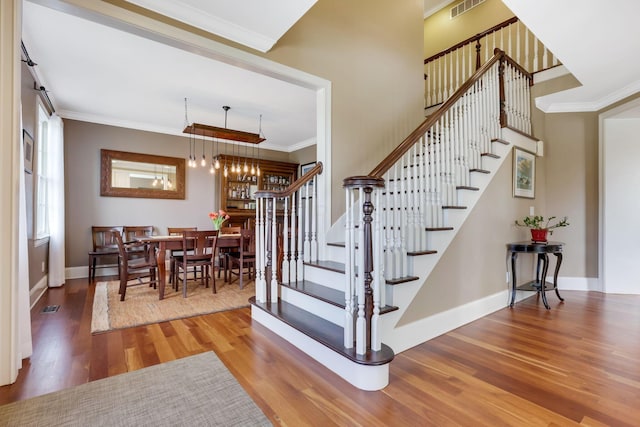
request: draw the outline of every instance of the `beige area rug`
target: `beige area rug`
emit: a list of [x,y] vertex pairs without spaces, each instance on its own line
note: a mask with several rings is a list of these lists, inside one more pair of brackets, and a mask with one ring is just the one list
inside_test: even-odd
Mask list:
[[255,285],[253,281],[246,281],[242,290],[239,289],[238,281],[229,284],[220,279],[216,281],[217,293],[213,294],[211,288],[206,288],[198,281],[187,281],[188,287],[187,298],[183,298],[181,290],[177,292],[167,283],[164,300],[158,300],[158,291],[145,285],[135,286],[127,288],[125,301],[120,301],[118,293],[119,281],[97,282],[95,291],[91,329],[91,334],[136,326],[189,317],[243,307],[247,307],[249,298],[255,295]]
[[91,382],[68,389],[0,406],[0,426],[137,426],[271,426],[269,420],[237,381],[231,373],[212,351],[196,355]]

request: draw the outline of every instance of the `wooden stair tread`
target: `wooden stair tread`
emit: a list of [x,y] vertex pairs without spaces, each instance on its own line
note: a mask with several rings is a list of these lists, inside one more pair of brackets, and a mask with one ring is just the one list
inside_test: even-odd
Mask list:
[[[310,296],[343,309],[345,308],[345,296],[344,292],[307,280],[290,283],[281,283],[280,285]],[[398,307],[385,305],[386,306],[380,307],[380,314],[387,313],[393,311],[398,310]]]
[[465,206],[458,206],[450,205],[446,205],[441,207],[443,209],[467,209],[467,207]]
[[277,304],[271,303],[258,303],[254,297],[250,297],[249,302],[256,307],[273,316],[304,334],[354,362],[359,364],[376,366],[390,363],[394,357],[394,351],[383,343],[380,351],[370,351],[363,355],[356,354],[355,347],[350,349],[344,348],[343,328],[310,313],[284,301],[279,300]]
[[468,170],[471,172],[476,172],[481,173],[488,174],[491,172],[488,170],[476,168]]
[[488,157],[496,159],[499,159],[500,157],[501,156],[491,153],[481,153],[481,157]]
[[344,263],[336,262],[334,261],[322,260],[311,262],[304,262],[304,265],[312,266],[323,269],[340,273],[344,273],[346,271]]
[[[304,262],[305,265],[313,266],[335,272],[344,274],[346,270],[344,263],[332,261],[319,261],[313,262]],[[395,278],[386,280],[386,284],[394,284],[405,283],[413,280],[417,280],[417,277],[411,276],[405,276],[407,277]],[[413,256],[438,253],[434,250],[424,250],[426,251],[408,252],[406,255]],[[398,308],[394,306],[386,306],[381,308],[381,313],[391,311],[397,310]],[[342,294],[342,300],[344,303],[344,294]],[[344,307],[343,302],[340,306]],[[338,246],[338,243],[334,244]]]
[[407,252],[407,255],[410,256],[415,256],[424,255],[435,254],[438,252],[435,250],[425,250],[423,251]]
[[454,227],[428,227],[424,229],[427,231],[449,231],[454,230]]
[[[420,278],[416,276],[405,276],[403,277],[386,280],[386,284],[393,285],[395,285],[417,280]],[[399,309],[395,307],[395,310]],[[390,311],[394,311],[394,310],[390,310]],[[382,313],[382,308],[381,311]]]
[[505,145],[509,145],[509,142],[501,138],[495,138],[490,141],[492,142],[497,142]]
[[457,186],[456,189],[459,190],[464,190],[479,191],[479,189],[478,187],[466,186]]

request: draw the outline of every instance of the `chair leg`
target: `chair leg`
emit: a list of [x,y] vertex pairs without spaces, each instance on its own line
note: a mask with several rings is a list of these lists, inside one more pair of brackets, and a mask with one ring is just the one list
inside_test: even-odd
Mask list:
[[215,264],[212,263],[211,268],[211,274],[212,284],[213,294],[217,293],[216,287],[215,268]]
[[127,283],[125,275],[121,275],[120,282],[119,292],[120,296],[120,301],[124,301],[126,292],[126,285]]
[[188,269],[186,265],[184,265],[183,272],[184,272],[183,285],[183,298],[186,298],[187,296],[187,271]]

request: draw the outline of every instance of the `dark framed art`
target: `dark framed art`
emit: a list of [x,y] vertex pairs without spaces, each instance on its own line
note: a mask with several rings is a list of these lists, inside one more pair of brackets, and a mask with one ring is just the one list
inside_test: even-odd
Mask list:
[[33,137],[29,133],[29,132],[23,129],[23,137],[24,159],[24,171],[32,175],[33,167],[34,145]]
[[513,197],[531,198],[531,199],[535,198],[535,176],[536,156],[532,153],[514,146],[513,159]]

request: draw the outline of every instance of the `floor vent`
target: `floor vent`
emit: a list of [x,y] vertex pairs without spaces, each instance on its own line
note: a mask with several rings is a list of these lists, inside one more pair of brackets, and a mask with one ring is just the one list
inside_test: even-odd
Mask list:
[[51,313],[59,311],[60,305],[50,305],[43,308],[42,313]]
[[450,18],[452,19],[467,11],[480,4],[486,0],[465,0],[456,5],[451,9]]

